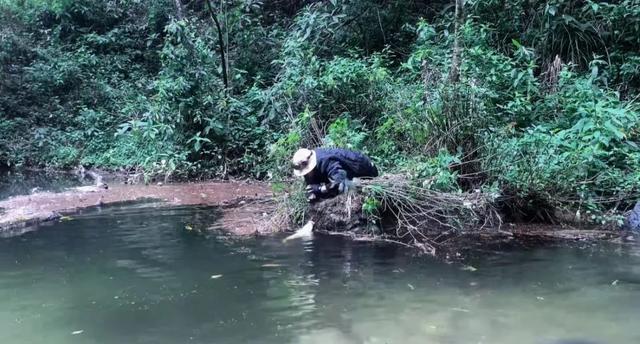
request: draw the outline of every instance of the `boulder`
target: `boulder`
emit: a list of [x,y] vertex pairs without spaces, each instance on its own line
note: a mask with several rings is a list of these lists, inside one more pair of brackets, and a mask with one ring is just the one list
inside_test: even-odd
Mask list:
[[632,231],[636,232],[640,232],[640,200],[635,206],[627,217],[625,223],[626,228]]

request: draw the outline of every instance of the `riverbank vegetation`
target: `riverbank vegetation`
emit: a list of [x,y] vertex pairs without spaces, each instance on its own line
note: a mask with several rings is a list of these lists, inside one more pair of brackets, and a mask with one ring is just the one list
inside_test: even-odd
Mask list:
[[634,203],[640,188],[640,108],[637,102],[640,80],[640,1],[632,0],[614,2],[562,0],[538,1],[451,0],[435,1],[176,0],[145,1],[131,0],[0,0],[0,166],[70,168],[79,164],[109,169],[139,170],[147,174],[220,177],[239,176],[277,180],[289,174],[288,158],[300,146],[335,146],[362,150],[372,157],[385,173],[402,173],[422,189],[453,193],[481,191],[496,196],[497,207],[514,220],[553,220],[561,210],[587,221],[620,221],[619,214]]

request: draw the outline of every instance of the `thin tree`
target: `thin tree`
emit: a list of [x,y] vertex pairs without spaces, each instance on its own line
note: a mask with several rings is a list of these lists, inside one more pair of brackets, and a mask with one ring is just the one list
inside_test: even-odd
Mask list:
[[227,65],[228,67],[227,58],[225,52],[225,43],[220,23],[214,10],[212,4],[211,6],[210,0],[206,0],[205,2],[210,15],[211,19],[215,26],[217,31],[218,37],[219,54],[220,54],[222,70],[222,74],[224,86],[224,94],[228,96],[229,89],[229,85],[228,74]]
[[183,11],[182,7],[181,0],[175,0],[176,7],[177,11],[177,16],[178,20],[183,20],[184,16],[183,15]]
[[461,38],[461,27],[464,21],[464,0],[455,0],[455,12],[454,35],[454,42],[453,53],[450,72],[449,73],[449,78],[450,82],[455,83],[459,82],[460,75],[461,53],[461,46],[460,42]]

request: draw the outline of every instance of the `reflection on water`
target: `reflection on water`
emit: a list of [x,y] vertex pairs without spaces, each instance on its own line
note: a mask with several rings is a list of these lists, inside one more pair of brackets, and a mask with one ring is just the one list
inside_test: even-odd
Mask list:
[[13,196],[20,195],[29,195],[35,187],[40,191],[45,191],[58,192],[62,191],[66,188],[84,185],[89,185],[93,183],[91,180],[87,179],[81,181],[77,176],[67,173],[40,171],[19,171],[5,170],[0,168],[0,200]]
[[308,242],[296,241],[283,244],[280,237],[241,240],[218,233],[198,234],[198,230],[209,226],[217,216],[215,210],[192,208],[156,208],[146,207],[109,208],[21,235],[0,239],[0,343],[398,343],[550,343],[564,339],[581,339],[601,343],[640,343],[640,250],[630,247],[549,248],[489,255],[467,262],[478,270],[411,255],[399,247],[354,243],[340,238],[320,237]]

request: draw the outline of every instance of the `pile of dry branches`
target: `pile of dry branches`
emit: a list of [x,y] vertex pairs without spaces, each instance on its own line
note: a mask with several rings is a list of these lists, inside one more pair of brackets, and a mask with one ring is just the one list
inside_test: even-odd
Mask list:
[[404,175],[389,175],[382,177],[361,181],[345,194],[308,205],[301,188],[294,188],[282,194],[276,202],[277,207],[270,217],[269,224],[272,229],[282,230],[294,226],[298,226],[312,219],[315,223],[315,230],[332,233],[338,233],[362,239],[390,241],[422,249],[426,253],[433,253],[461,234],[488,232],[492,229],[498,230],[502,222],[490,195],[478,192],[472,193],[449,193],[434,191],[422,186]]
[[362,191],[367,198],[376,200],[378,207],[378,211],[372,215],[373,219],[380,222],[385,234],[405,243],[421,246],[428,251],[461,234],[465,233],[485,231],[490,229],[499,230],[502,223],[498,212],[493,206],[492,196],[480,192],[468,193],[447,193],[430,190],[401,175],[391,175],[362,182]]

